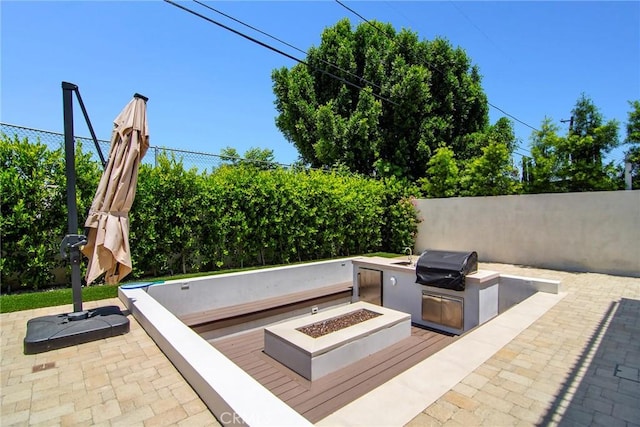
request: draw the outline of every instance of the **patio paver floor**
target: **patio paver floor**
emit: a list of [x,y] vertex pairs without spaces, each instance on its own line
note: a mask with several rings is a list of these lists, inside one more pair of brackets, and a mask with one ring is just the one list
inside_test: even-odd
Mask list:
[[[132,316],[128,316],[130,321],[130,332],[123,335],[34,355],[23,355],[23,341],[26,331],[26,321],[35,317],[73,311],[70,305],[2,314],[0,318],[1,344],[1,402],[0,423],[3,427],[16,425],[69,426],[83,425],[126,426],[216,426],[220,425],[199,397]],[[125,309],[119,299],[83,303],[85,309],[108,305],[117,305]]]
[[[616,426],[640,426],[640,381],[634,381],[634,374],[640,371],[640,279],[589,273],[571,273],[500,264],[481,263],[482,268],[512,274],[561,280],[567,295],[545,314],[446,393],[429,405],[410,422],[409,426],[597,425]],[[124,335],[35,355],[24,355],[22,345],[28,320],[35,317],[72,311],[70,305],[11,313],[0,315],[1,359],[0,363],[1,393],[0,422],[1,426],[20,425],[142,425],[215,426],[219,424],[197,395],[131,315],[131,332]],[[122,305],[118,299],[84,303],[85,309],[106,305]]]
[[510,425],[573,426],[640,426],[640,383],[616,375],[616,366],[640,369],[640,279],[589,273],[570,273],[497,264],[484,264],[483,268],[499,270],[504,273],[561,280],[567,296],[481,366],[414,418],[407,426],[413,427],[428,426]]

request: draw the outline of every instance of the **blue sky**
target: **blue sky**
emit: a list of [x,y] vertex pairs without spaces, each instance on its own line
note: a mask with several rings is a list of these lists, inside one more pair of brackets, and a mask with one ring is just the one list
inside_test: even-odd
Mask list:
[[[229,145],[243,154],[249,147],[272,148],[277,162],[290,163],[297,159],[297,151],[276,129],[271,73],[274,68],[294,66],[294,62],[189,14],[163,1],[69,2],[1,1],[1,91],[0,118],[1,122],[59,132],[63,129],[61,81],[77,83],[99,139],[109,139],[113,120],[136,91],[149,97],[148,112],[152,145],[216,154]],[[420,39],[447,38],[453,45],[463,47],[482,73],[484,88],[490,102],[537,129],[545,115],[555,120],[566,119],[582,92],[590,96],[606,118],[619,120],[623,140],[629,100],[640,99],[640,2],[563,2],[343,1],[361,15],[417,32]],[[361,20],[334,1],[219,1],[206,3],[304,50],[319,43],[322,30],[347,16],[355,27]],[[303,59],[304,55],[249,30],[192,2],[180,3]],[[522,146],[519,152],[527,155],[531,129],[516,122],[515,129]],[[89,136],[78,107],[76,107],[76,135]],[[492,123],[504,114],[492,108],[489,115]],[[617,163],[622,159],[622,148],[608,156]]]

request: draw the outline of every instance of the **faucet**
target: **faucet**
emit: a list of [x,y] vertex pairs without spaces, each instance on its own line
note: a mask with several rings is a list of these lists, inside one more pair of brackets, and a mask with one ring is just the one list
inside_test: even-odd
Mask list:
[[411,247],[405,247],[403,251],[406,253],[407,253],[408,257],[409,265],[413,265],[412,255],[413,255]]

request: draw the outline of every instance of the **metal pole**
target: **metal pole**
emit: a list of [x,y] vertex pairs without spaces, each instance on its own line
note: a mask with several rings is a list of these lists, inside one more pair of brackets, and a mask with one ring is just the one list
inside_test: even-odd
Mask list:
[[[75,147],[73,123],[73,91],[77,90],[77,86],[71,83],[62,82],[63,96],[63,109],[65,144],[65,153],[67,202],[68,214],[68,236],[78,235],[78,219],[76,195]],[[73,302],[73,308],[74,312],[82,312],[81,276],[80,265],[81,258],[80,249],[78,244],[68,244],[71,267],[71,271]]]
[[85,119],[87,125],[91,135],[97,152],[101,161],[104,170],[106,162],[96,136],[85,107],[83,102],[79,91],[77,85],[72,85],[75,87],[74,91],[76,94],[77,98]]

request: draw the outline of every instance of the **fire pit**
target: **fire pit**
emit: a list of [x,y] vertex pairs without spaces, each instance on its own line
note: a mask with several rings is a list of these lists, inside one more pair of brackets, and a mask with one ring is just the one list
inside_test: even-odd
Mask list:
[[[358,302],[278,324],[265,328],[264,338],[265,342],[264,349],[265,353],[309,380],[314,380],[337,370],[409,337],[411,333],[411,315],[364,302]],[[326,334],[314,333],[315,337],[305,332],[318,332],[323,326],[330,325]]]
[[382,314],[363,309],[356,311],[309,325],[295,329],[314,338],[316,338],[365,321],[381,315]]

